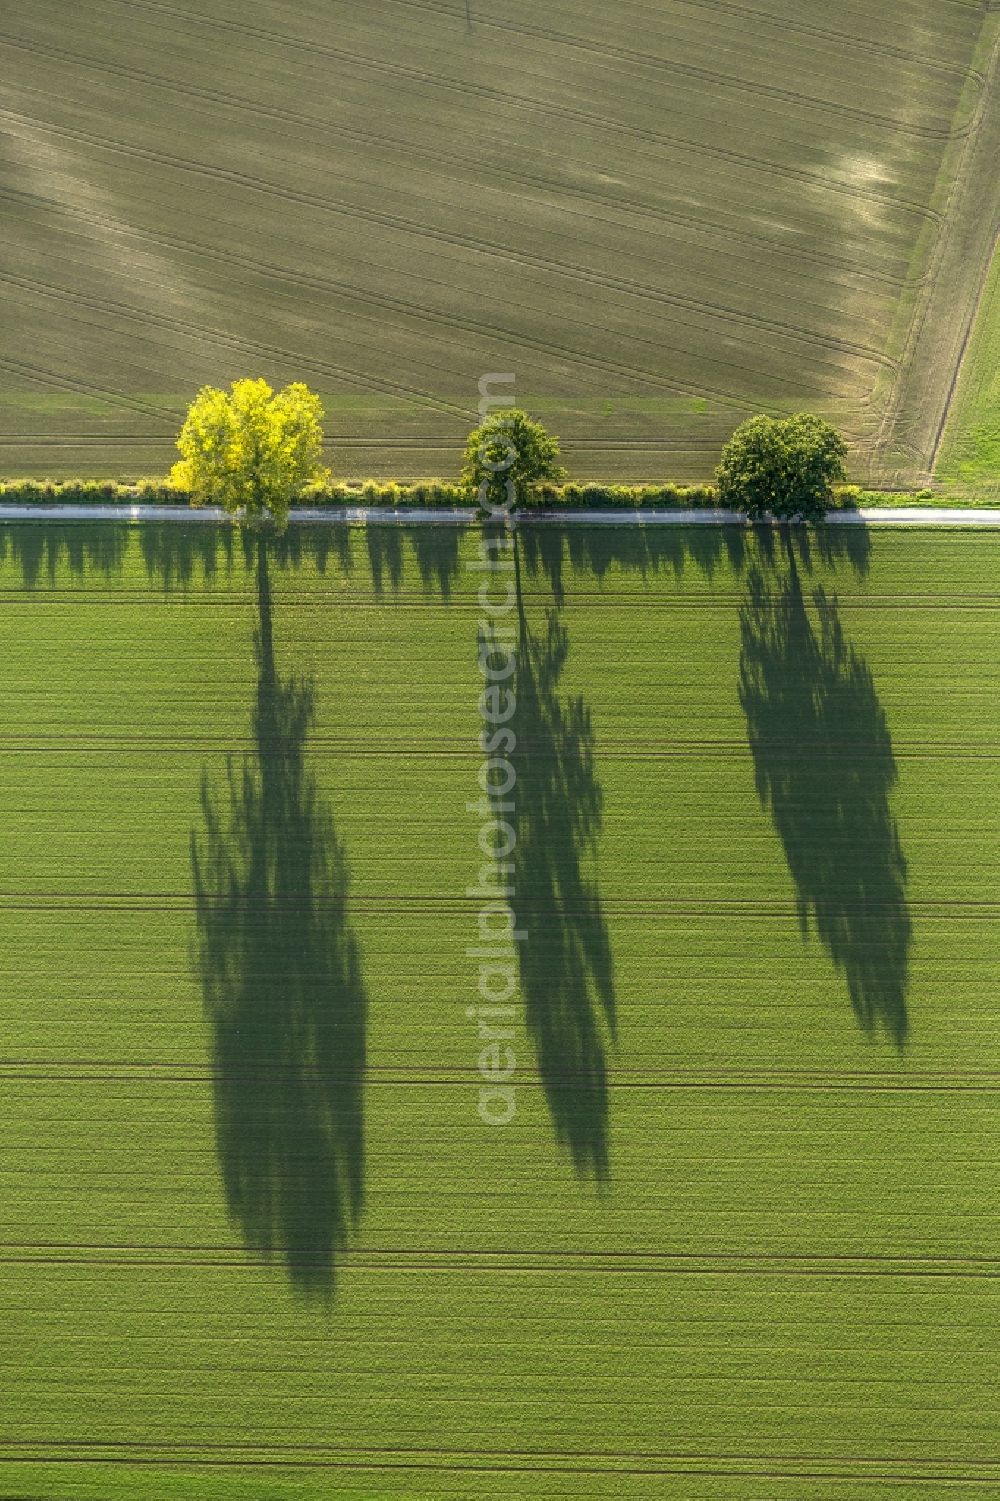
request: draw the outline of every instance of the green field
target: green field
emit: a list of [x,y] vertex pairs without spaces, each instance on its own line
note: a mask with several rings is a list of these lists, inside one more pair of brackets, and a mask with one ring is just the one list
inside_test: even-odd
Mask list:
[[972,492],[994,499],[1000,495],[1000,253],[996,253],[979,312],[963,364],[936,471],[943,484],[964,493]]
[[331,459],[339,476],[454,477],[484,372],[514,372],[517,398],[562,435],[575,479],[706,479],[734,423],[751,410],[820,409],[851,435],[855,479],[884,483],[925,480],[1000,214],[1000,90],[996,85],[1000,14],[975,0],[842,0],[725,0],[553,0],[542,16],[530,1],[388,0],[380,6],[216,0],[194,6],[162,0],[34,0],[4,17],[0,143],[4,316],[0,340],[0,476],[162,473],[185,406],[199,385],[249,375],[308,380],[328,404]]
[[873,1501],[997,1495],[1000,1303],[998,699],[1000,535],[843,530],[785,547],[733,528],[521,529],[516,549],[516,908],[526,936],[519,946],[515,1120],[490,1128],[477,1115],[476,930],[478,728],[479,533],[445,528],[298,529],[265,548],[205,525],[0,529],[5,818],[0,860],[4,1109],[0,1113],[1,1497],[44,1501],[313,1501],[333,1497],[654,1497],[682,1501]]

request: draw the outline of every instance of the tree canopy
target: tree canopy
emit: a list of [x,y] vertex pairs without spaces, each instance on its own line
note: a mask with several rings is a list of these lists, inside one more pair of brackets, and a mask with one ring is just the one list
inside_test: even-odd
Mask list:
[[492,413],[470,433],[465,450],[462,483],[476,491],[481,505],[487,510],[508,511],[512,505],[524,505],[528,501],[531,487],[542,482],[560,482],[566,475],[559,463],[559,441],[522,409],[508,408]]
[[307,484],[329,478],[321,463],[323,410],[319,398],[303,384],[293,383],[276,393],[264,379],[244,379],[233,382],[230,392],[207,386],[201,389],[190,407],[176,444],[183,458],[171,469],[170,483],[191,493],[193,504],[213,502],[251,522],[272,519],[280,529],[286,524],[289,506]]
[[725,447],[716,473],[719,501],[756,518],[768,514],[781,519],[821,520],[833,499],[832,485],[845,479],[846,442],[834,427],[813,413],[800,413],[781,420],[758,414],[739,426]]

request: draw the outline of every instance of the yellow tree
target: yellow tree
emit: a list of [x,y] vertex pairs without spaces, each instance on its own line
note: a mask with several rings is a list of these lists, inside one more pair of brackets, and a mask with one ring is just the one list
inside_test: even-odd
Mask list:
[[264,379],[235,380],[229,392],[206,386],[200,390],[189,410],[176,444],[183,458],[171,469],[170,484],[189,491],[194,505],[213,502],[251,522],[272,519],[280,529],[287,523],[289,506],[307,484],[328,479],[330,474],[321,464],[323,410],[319,398],[303,384],[293,383],[276,393]]

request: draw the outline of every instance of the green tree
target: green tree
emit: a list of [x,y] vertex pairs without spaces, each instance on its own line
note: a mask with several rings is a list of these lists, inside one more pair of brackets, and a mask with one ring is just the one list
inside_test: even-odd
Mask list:
[[319,398],[303,384],[294,383],[276,393],[264,379],[235,380],[229,392],[207,386],[201,389],[190,408],[176,444],[183,458],[171,469],[170,484],[190,491],[194,505],[213,502],[251,522],[270,519],[281,529],[286,523],[290,504],[308,483],[326,480],[330,474],[321,464],[323,410]]
[[481,507],[496,514],[506,513],[512,506],[529,504],[531,487],[543,482],[559,483],[566,474],[559,464],[559,441],[521,409],[509,408],[491,413],[469,436],[465,452],[461,483],[476,491]]
[[716,477],[720,503],[741,510],[754,519],[769,514],[780,519],[822,520],[833,499],[832,485],[847,478],[844,463],[848,446],[836,429],[815,414],[800,413],[781,420],[758,414],[740,425],[724,448]]

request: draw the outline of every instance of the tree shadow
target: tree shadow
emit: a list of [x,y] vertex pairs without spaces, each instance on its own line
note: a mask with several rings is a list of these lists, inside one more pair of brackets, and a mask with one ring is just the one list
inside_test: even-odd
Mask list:
[[837,968],[844,973],[855,1015],[867,1033],[883,1028],[900,1050],[909,1030],[906,1005],[911,926],[906,897],[907,867],[889,798],[898,776],[888,724],[868,666],[845,637],[836,599],[820,588],[813,591],[814,623],[804,599],[795,551],[789,543],[779,588],[769,590],[763,570],[753,569],[741,615],[740,701],[745,712],[759,798],[772,815],[797,892],[799,921],[804,935],[811,923]]
[[691,567],[710,578],[723,565],[736,572],[742,570],[751,534],[739,527],[729,526],[624,524],[620,526],[529,524],[519,525],[518,533],[527,575],[546,579],[559,606],[565,599],[566,569],[602,584],[614,569],[644,578],[666,572],[679,579]]
[[[788,557],[790,549],[793,560],[806,572],[811,571],[815,557],[828,567],[849,566],[858,578],[864,578],[869,571],[871,556],[871,536],[867,526],[858,524],[845,525],[832,524],[813,527],[800,526],[793,530],[787,527],[780,529],[781,551]],[[768,528],[771,540],[771,561],[774,560],[775,528]]]
[[596,881],[584,872],[584,858],[595,850],[602,823],[603,796],[595,772],[594,742],[590,711],[582,696],[561,696],[559,685],[569,649],[568,634],[554,609],[547,610],[545,634],[535,635],[526,616],[521,583],[518,539],[514,542],[519,628],[514,679],[517,783],[513,821],[517,838],[515,857],[516,906],[523,939],[518,945],[525,1024],[534,1044],[539,1072],[556,1134],[579,1174],[603,1181],[609,1177],[609,1113],[606,1038],[615,1036],[615,994],[612,951]]
[[[277,565],[286,569],[297,569],[309,562],[320,576],[325,576],[332,560],[346,578],[352,573],[354,564],[349,527],[337,524],[296,524],[277,534],[271,534],[269,544],[272,558]],[[253,548],[253,532],[243,529],[240,534],[244,548]]]
[[[139,547],[145,566],[148,579],[169,593],[199,584],[210,585],[221,575],[231,574],[237,551],[238,536],[232,528],[200,523],[157,522],[142,524],[137,530]],[[244,558],[245,567],[250,568],[250,560]]]
[[348,872],[345,854],[304,752],[314,713],[314,688],[308,680],[279,674],[274,657],[268,539],[255,538],[258,621],[255,639],[257,686],[252,718],[253,752],[241,763],[228,762],[228,794],[217,801],[205,775],[202,784],[202,827],[191,835],[191,856],[198,931],[196,961],[212,1035],[217,1143],[228,1207],[247,1245],[266,1259],[283,1258],[293,1285],[307,1295],[332,1296],[336,1261],[361,1213],[363,1200],[363,1084],[367,1004],[359,949],[347,917]]
[[386,523],[365,526],[365,541],[373,589],[378,598],[399,593],[406,583],[408,560],[413,557],[424,593],[444,599],[449,599],[459,569],[462,527],[451,525]]
[[[782,540],[794,564],[810,572],[818,560],[829,566],[847,565],[860,577],[868,572],[872,542],[865,528],[808,531],[803,527],[779,540],[772,528],[679,526],[565,527],[520,525],[516,532],[515,560],[519,639],[514,683],[517,699],[516,883],[518,920],[525,934],[519,949],[525,1015],[557,1137],[568,1151],[578,1172],[603,1181],[609,1177],[609,1104],[606,1041],[615,1037],[615,993],[612,949],[596,883],[584,875],[583,860],[595,847],[602,821],[602,793],[596,777],[591,714],[582,697],[565,698],[558,691],[570,644],[559,615],[570,571],[602,585],[614,571],[644,578],[665,574],[677,581],[690,571],[710,580],[718,573],[723,586],[774,570]],[[556,607],[547,611],[545,636],[535,636],[527,619],[521,570],[526,576],[547,581]],[[796,643],[788,643],[787,660],[773,663],[779,707],[810,670]],[[872,987],[853,978],[866,970],[860,921],[853,914],[848,920],[853,943],[850,971],[862,1007],[871,1004]],[[814,852],[797,839],[802,865],[808,869]],[[829,902],[824,902],[823,933],[829,933]],[[868,718],[880,713],[873,691]],[[858,661],[850,654],[857,693]],[[882,795],[884,815],[888,819],[887,790]],[[827,885],[821,872],[811,878]],[[816,854],[823,838],[817,829]]]
[[44,577],[49,587],[55,587],[61,570],[68,567],[72,577],[80,579],[87,575],[95,575],[107,581],[119,574],[129,545],[129,524],[119,522],[78,524],[45,520],[38,522],[17,522],[0,525],[0,564],[10,557],[20,571],[22,587],[29,590],[38,588]]
[[[66,574],[76,583],[95,578],[104,583],[121,580],[130,549],[138,547],[149,582],[169,593],[211,585],[241,569],[252,576],[256,567],[256,533],[224,524],[182,519],[132,524],[129,520],[100,522],[13,522],[0,524],[0,565],[10,560],[19,571],[21,588],[55,587]],[[322,523],[295,524],[268,538],[271,565],[291,571],[310,565],[323,577],[333,564],[347,580],[367,551],[370,581],[378,599],[401,591],[414,569],[424,592],[447,600],[459,571],[462,528],[455,526],[389,524],[365,527],[365,550],[352,549],[353,529],[345,524]]]
[[[755,567],[772,567],[780,544],[771,526],[756,527],[626,523],[619,526],[529,524],[517,528],[527,575],[532,578],[545,578],[558,605],[564,603],[567,570],[594,580],[600,588],[614,570],[645,579],[667,574],[676,581],[692,571],[710,580],[723,569],[723,577],[741,577]],[[868,572],[872,541],[864,526],[829,526],[812,529],[801,527],[785,531],[784,548],[791,548],[803,571],[811,571],[817,559],[829,567],[847,563],[860,578]]]
[[[169,593],[195,586],[210,586],[221,577],[230,578],[236,568],[252,579],[257,571],[259,533],[252,529],[212,523],[173,521],[142,524],[136,529],[148,579]],[[269,565],[282,570],[297,570],[310,563],[322,577],[326,574],[332,557],[346,576],[352,568],[349,534],[344,526],[295,526],[281,533],[269,532],[267,538]]]
[[407,529],[407,538],[412,549],[423,588],[426,593],[446,599],[450,597],[452,586],[458,574],[461,543],[464,529],[455,525],[433,525],[415,525]]
[[373,589],[377,597],[382,598],[388,590],[396,594],[402,586],[404,574],[403,538],[399,526],[367,526],[365,530],[365,541]]
[[[457,527],[429,526],[406,527],[396,523],[364,527],[364,550],[356,553],[352,546],[353,529],[340,523],[292,524],[281,533],[268,535],[270,564],[284,570],[298,570],[309,564],[323,578],[333,565],[347,581],[366,555],[372,591],[380,599],[400,592],[415,565],[423,592],[448,599],[459,568],[461,532]],[[249,574],[256,568],[256,533],[252,530],[197,523],[168,522],[142,525],[140,543],[149,579],[170,592],[196,583],[211,584],[220,574],[230,574],[238,561]]]

